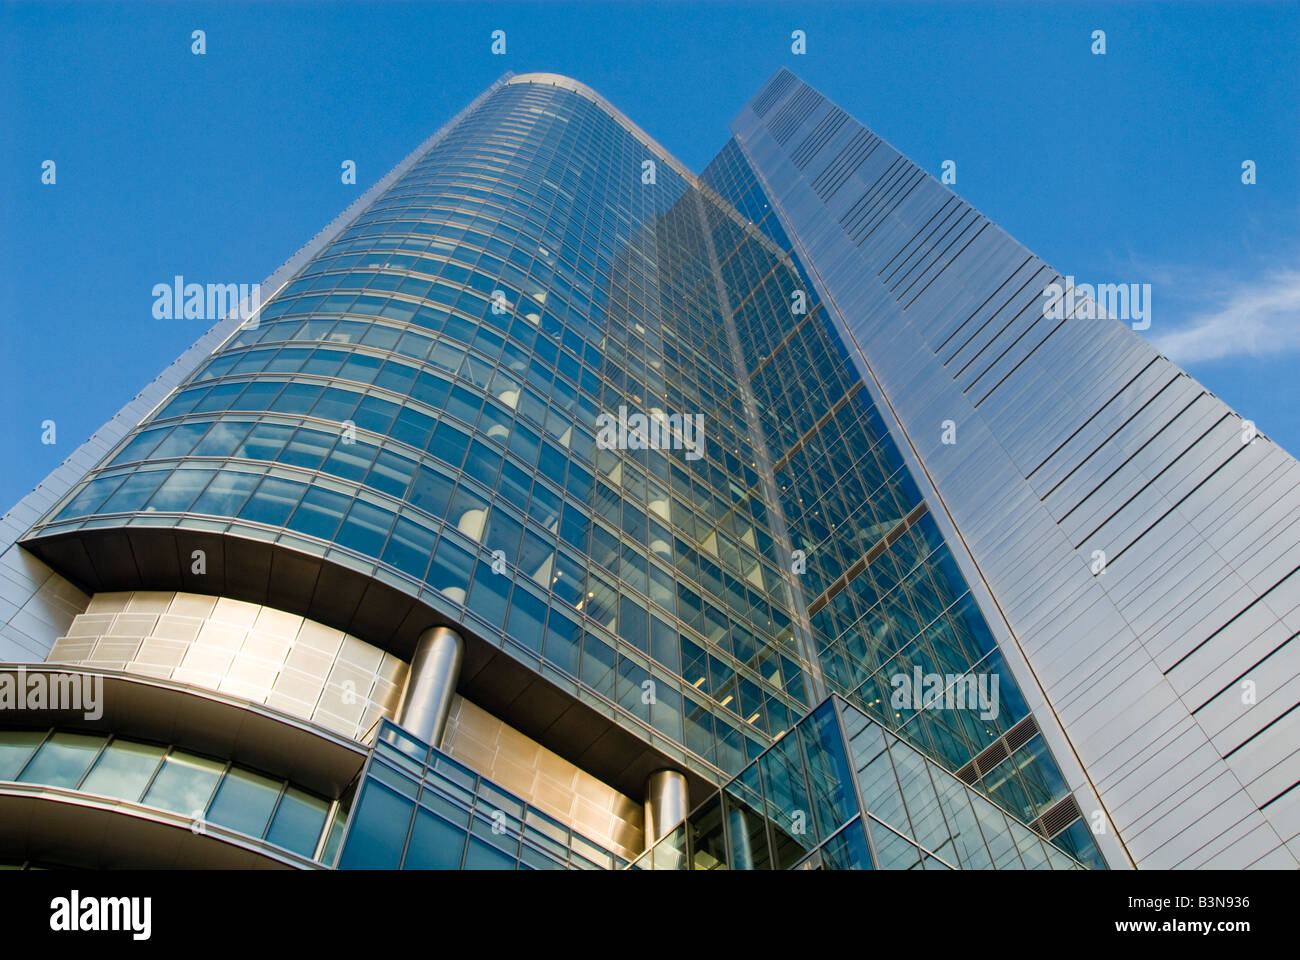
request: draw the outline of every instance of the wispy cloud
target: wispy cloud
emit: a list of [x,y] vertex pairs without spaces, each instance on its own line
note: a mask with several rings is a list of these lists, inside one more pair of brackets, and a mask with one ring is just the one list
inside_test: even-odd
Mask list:
[[1264,357],[1300,352],[1300,270],[1288,269],[1271,273],[1252,281],[1240,283],[1220,292],[1212,309],[1196,314],[1175,329],[1159,332],[1154,327],[1150,334],[1154,345],[1177,363],[1186,364],[1242,356]]

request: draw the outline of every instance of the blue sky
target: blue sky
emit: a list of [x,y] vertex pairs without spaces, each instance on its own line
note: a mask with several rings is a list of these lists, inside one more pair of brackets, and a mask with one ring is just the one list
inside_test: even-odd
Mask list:
[[[955,159],[958,193],[1052,265],[1082,282],[1152,283],[1152,339],[1224,400],[1293,453],[1300,452],[1300,93],[1295,52],[1300,32],[1300,4],[998,4],[444,3],[431,4],[0,4],[0,278],[3,327],[0,510],[15,502],[203,332],[205,322],[153,319],[151,287],[178,274],[200,282],[260,282],[358,195],[501,73],[543,70],[568,74],[598,89],[692,169],[701,170],[728,138],[727,124],[778,65],[788,66],[931,172]],[[357,161],[358,186],[339,183],[343,159]],[[493,29],[507,31],[507,55],[488,52]],[[189,53],[193,29],[206,30],[207,55]],[[1107,55],[1089,53],[1094,29],[1107,31]],[[790,33],[807,32],[807,55],[791,54]],[[41,163],[57,162],[57,184],[41,185]],[[1240,183],[1244,159],[1257,163],[1257,184]],[[56,421],[57,444],[40,443],[44,420]]]

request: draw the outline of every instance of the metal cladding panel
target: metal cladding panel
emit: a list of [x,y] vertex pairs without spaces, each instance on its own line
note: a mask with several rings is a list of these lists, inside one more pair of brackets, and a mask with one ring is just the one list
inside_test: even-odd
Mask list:
[[[1071,749],[1086,776],[1079,802],[1094,789],[1129,858],[1143,867],[1295,867],[1300,860],[1300,751],[1294,751],[1300,648],[1294,641],[1300,619],[1300,463],[1264,436],[1244,443],[1241,417],[1117,319],[1052,318],[1044,309],[1044,288],[1062,277],[903,155],[784,71],[734,120],[732,129],[843,332],[859,346],[854,362],[935,496],[937,511],[957,534],[959,562],[988,588],[984,613],[1024,656],[1019,679],[1043,694]],[[957,443],[942,442],[946,420],[956,423]],[[1092,574],[1096,552],[1105,553],[1104,573]],[[1247,680],[1253,682],[1253,702],[1242,703]]]

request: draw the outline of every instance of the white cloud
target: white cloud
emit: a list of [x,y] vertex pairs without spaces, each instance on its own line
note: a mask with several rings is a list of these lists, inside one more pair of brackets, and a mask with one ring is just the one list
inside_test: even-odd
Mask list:
[[1240,284],[1224,293],[1213,310],[1199,314],[1178,328],[1165,333],[1157,333],[1158,321],[1153,327],[1151,339],[1156,348],[1181,365],[1239,356],[1275,356],[1300,351],[1300,270],[1284,270],[1255,281]]

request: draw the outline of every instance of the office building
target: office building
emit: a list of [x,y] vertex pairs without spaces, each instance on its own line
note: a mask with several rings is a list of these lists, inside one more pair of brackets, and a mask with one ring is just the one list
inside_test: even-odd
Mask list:
[[0,714],[0,860],[16,865],[358,868],[710,868],[1037,869],[1298,865],[1297,765],[1286,744],[1297,611],[1296,461],[1262,435],[1243,443],[1240,418],[1118,320],[1044,310],[1043,290],[1062,278],[920,168],[784,69],[736,117],[729,142],[701,175],[691,173],[592,89],[558,75],[504,76],[374,186],[264,283],[261,309],[217,324],[3,519],[0,567],[0,670],[49,695]]

